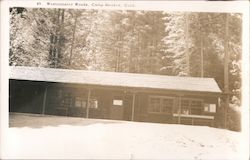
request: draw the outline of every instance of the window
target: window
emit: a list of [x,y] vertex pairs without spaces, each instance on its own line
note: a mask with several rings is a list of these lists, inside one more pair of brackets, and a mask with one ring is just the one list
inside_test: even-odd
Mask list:
[[62,105],[65,107],[73,105],[72,104],[72,97],[70,93],[66,93],[64,95],[63,93],[62,101]]
[[195,99],[191,99],[183,98],[185,99],[181,99],[181,114],[190,115],[201,115],[202,113],[202,100]]
[[181,100],[181,112],[182,114],[186,114],[186,115],[190,114],[189,100]]
[[161,99],[159,98],[150,98],[149,108],[149,112],[158,113],[162,112],[161,111],[161,106],[160,102],[161,104]]
[[196,115],[201,115],[202,113],[202,101],[198,100],[191,100],[190,102],[191,114]]
[[216,111],[216,104],[210,104],[210,112],[211,112],[215,113]]
[[162,107],[161,105],[162,109],[161,107],[162,110],[161,111],[165,113],[171,113],[172,112],[172,108],[174,104],[174,100],[169,98],[170,99],[165,99],[167,98],[163,99],[162,100]]
[[93,108],[96,109],[98,108],[98,103],[97,99],[90,99],[90,103],[89,108]]
[[123,100],[118,100],[114,99],[113,101],[113,105],[116,106],[122,106],[123,104]]
[[85,108],[86,106],[86,100],[81,97],[75,97],[75,107],[81,107]]
[[216,104],[206,104],[208,103],[204,104],[204,112],[206,112],[215,113],[216,111]]
[[[81,107],[86,108],[87,106],[87,100],[85,98],[79,97],[75,97],[75,105],[73,106],[77,107]],[[94,109],[98,108],[98,103],[97,99],[90,99],[89,104],[90,102],[89,107],[90,108],[96,108]]]
[[77,107],[81,107],[82,105],[82,100],[78,97],[76,97],[75,100],[75,106]]
[[62,98],[63,93],[61,89],[59,89],[57,93],[57,97],[60,98]]
[[153,96],[149,98],[149,101],[148,112],[153,113],[164,113],[168,114],[172,113],[172,111],[174,104],[174,98],[170,97],[158,96]]
[[204,104],[204,112],[209,112],[209,104]]

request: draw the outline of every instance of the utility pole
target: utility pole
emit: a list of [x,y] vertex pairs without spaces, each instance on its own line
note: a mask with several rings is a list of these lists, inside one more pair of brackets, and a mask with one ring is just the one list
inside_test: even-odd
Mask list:
[[228,116],[229,99],[229,66],[228,68],[229,60],[229,54],[228,43],[229,39],[227,38],[229,38],[228,33],[229,32],[228,29],[229,17],[228,13],[226,13],[225,26],[225,42],[224,46],[225,44],[224,57],[224,91],[225,97],[224,114],[224,127],[227,128],[228,118],[227,120]]

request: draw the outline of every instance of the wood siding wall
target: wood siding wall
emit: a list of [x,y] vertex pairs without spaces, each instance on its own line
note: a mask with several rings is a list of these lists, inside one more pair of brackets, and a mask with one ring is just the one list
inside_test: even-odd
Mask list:
[[[201,99],[205,103],[215,103],[218,109],[218,98],[215,96],[206,95],[184,94],[180,95],[179,92],[174,92],[162,91],[160,92],[148,90],[141,91],[129,90],[131,91],[112,88],[97,88],[99,87],[92,88],[89,86],[69,84],[66,85],[57,83],[36,82],[28,81],[24,81],[10,80],[10,112],[43,113],[43,106],[45,107],[44,112],[45,114],[80,117],[86,118],[87,116],[86,107],[75,107],[76,97],[87,99],[89,88],[90,90],[90,99],[95,99],[98,103],[98,108],[89,108],[88,118],[109,119],[127,120],[128,121],[132,120],[132,112],[133,94],[135,93],[134,121],[166,123],[179,123],[178,118],[173,116],[173,113],[148,113],[149,101],[149,97],[152,96],[173,97],[175,102],[173,108],[173,110],[179,107],[179,103],[180,97],[184,98]],[[122,110],[122,116],[118,117],[113,115],[112,109],[114,109],[113,100],[117,98],[118,97],[123,100]],[[211,120],[197,119],[196,117],[195,124],[200,125],[211,125]],[[186,124],[192,124],[193,120],[189,118],[181,118],[181,123]],[[204,115],[215,116],[216,121],[216,113],[204,113]],[[45,91],[47,87],[46,101],[44,101]]]
[[[139,102],[136,107],[137,108],[136,117],[137,115],[136,120],[138,121],[149,122],[168,123],[178,123],[178,117],[173,117],[173,113],[165,114],[167,113],[150,113],[148,112],[149,102],[149,97],[152,96],[158,96],[165,97],[163,96],[170,97],[174,97],[175,102],[173,108],[174,106],[173,110],[178,108],[180,97],[179,95],[171,94],[172,93],[164,94],[155,94],[145,93],[141,93],[137,96],[139,97]],[[186,118],[182,117],[181,120],[181,124],[190,124],[194,123],[197,125],[205,125],[212,126],[217,117],[217,113],[212,113],[204,112],[201,114],[208,116],[214,116],[214,120],[198,118],[193,119],[191,118]],[[218,98],[216,97],[202,96],[198,96],[182,95],[181,98],[199,99],[203,101],[203,103],[211,103],[216,104],[216,109],[218,109]]]

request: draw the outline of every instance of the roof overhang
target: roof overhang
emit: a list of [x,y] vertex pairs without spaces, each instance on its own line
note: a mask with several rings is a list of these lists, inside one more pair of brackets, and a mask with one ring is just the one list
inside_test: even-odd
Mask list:
[[80,70],[58,69],[51,68],[31,67],[20,67],[22,66],[15,67],[11,66],[9,72],[10,70],[9,78],[19,80],[37,81],[50,82],[62,83],[73,84],[83,84],[86,86],[112,87],[121,88],[127,88],[145,90],[149,89],[152,90],[163,90],[183,92],[188,92],[205,93],[214,94],[218,95],[222,93],[216,82],[213,78],[184,77],[170,76],[158,75],[142,74],[128,73],[110,72],[90,71]]

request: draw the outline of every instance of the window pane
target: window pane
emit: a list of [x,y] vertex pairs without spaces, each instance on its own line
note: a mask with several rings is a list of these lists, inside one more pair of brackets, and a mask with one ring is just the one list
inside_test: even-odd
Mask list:
[[181,100],[181,106],[182,108],[189,107],[189,100]]
[[209,112],[209,104],[204,104],[204,112]]
[[84,100],[82,100],[82,107],[85,108],[86,108],[87,104],[88,103]]
[[174,99],[168,98],[170,99],[163,99],[162,102],[162,110],[161,111],[165,113],[172,113],[172,108],[174,103]]
[[96,108],[94,109],[98,108],[98,101],[95,99],[91,99],[90,102],[90,108]]
[[189,107],[189,100],[181,100],[181,114],[186,114],[186,115],[190,114]]
[[215,113],[216,111],[216,104],[210,104],[209,109],[211,110],[209,111]]
[[64,107],[71,106],[71,97],[68,95],[64,97],[63,104]]
[[203,110],[202,105],[202,101],[196,100],[191,100],[190,103],[191,114],[196,115],[201,115],[202,113],[202,108]]
[[197,100],[191,100],[191,104],[190,104],[192,108],[201,108],[202,104],[202,102]]
[[81,104],[82,100],[82,99],[78,97],[76,97],[75,100],[75,107],[81,107],[82,103]]
[[57,92],[57,96],[56,94],[57,98],[61,99],[59,98],[62,98],[62,94],[63,96],[62,91],[60,88]]
[[202,105],[202,101],[198,100],[190,99],[185,99],[181,100],[181,113],[184,114],[199,115],[203,114],[202,113],[203,108]]
[[194,115],[201,115],[202,113],[202,112],[201,108],[191,108],[191,114]]
[[160,112],[160,98],[150,98],[150,101],[148,111],[151,112]]
[[216,104],[204,104],[204,112],[208,112],[215,113],[216,111]]
[[183,108],[181,110],[181,114],[185,114],[186,115],[190,114],[188,107]]

